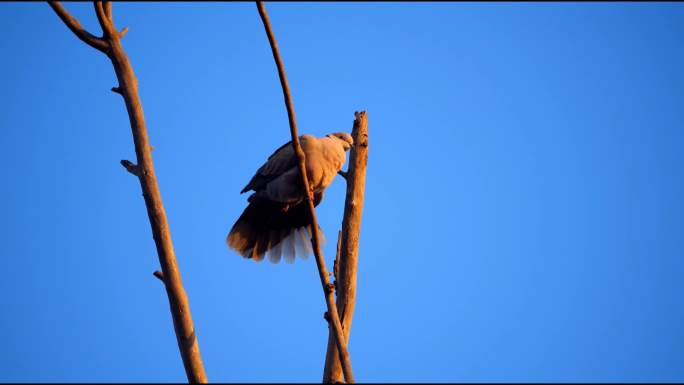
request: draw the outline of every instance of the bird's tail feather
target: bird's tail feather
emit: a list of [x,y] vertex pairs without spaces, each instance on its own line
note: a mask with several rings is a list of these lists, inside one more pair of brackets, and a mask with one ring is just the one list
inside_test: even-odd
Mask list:
[[[284,209],[284,204],[264,199],[253,199],[233,226],[226,239],[227,244],[245,258],[261,261],[266,257],[273,263],[278,263],[282,258],[289,263],[293,263],[296,256],[305,259],[314,252],[310,239],[311,229],[310,217],[307,206],[303,203]],[[323,232],[319,230],[319,238],[324,245]]]

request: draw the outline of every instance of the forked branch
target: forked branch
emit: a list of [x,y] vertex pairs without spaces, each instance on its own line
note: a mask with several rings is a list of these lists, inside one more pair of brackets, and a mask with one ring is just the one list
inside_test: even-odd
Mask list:
[[73,18],[59,2],[55,1],[49,1],[48,3],[59,17],[70,30],[81,40],[92,47],[106,54],[108,47],[108,43],[101,38],[95,36],[83,28],[77,19]]
[[353,383],[354,381],[351,365],[350,358],[334,298],[334,287],[330,282],[320,244],[317,219],[314,206],[313,192],[310,188],[305,165],[305,154],[301,147],[297,130],[295,115],[291,96],[283,65],[272,29],[268,15],[261,1],[257,1],[257,7],[266,32],[277,67],[284,98],[287,110],[293,149],[297,156],[299,169],[304,189],[307,193],[307,201],[312,222],[312,244],[321,282],[325,296],[328,312],[327,319],[331,325],[334,332],[337,349],[345,378],[347,383]]
[[119,82],[112,90],[123,97],[128,113],[136,152],[137,164],[127,161],[120,162],[128,171],[137,177],[140,183],[162,271],[157,277],[163,280],[167,294],[179,348],[188,380],[192,383],[206,383],[207,381],[191,316],[188,298],[183,286],[174,251],[167,219],[156,177],[142,107],[137,88],[137,81],[131,64],[120,42],[121,32],[117,32],[112,19],[111,2],[104,3],[97,1],[94,6],[99,23],[103,31],[103,38],[98,38],[83,29],[78,21],[70,15],[59,2],[48,2],[52,8],[72,32],[84,42],[104,53],[110,58]]

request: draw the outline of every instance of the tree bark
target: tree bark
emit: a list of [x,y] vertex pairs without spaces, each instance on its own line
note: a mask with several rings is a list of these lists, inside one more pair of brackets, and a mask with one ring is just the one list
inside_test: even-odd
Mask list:
[[312,243],[320,280],[322,285],[328,310],[325,317],[334,332],[336,344],[344,375],[348,383],[354,383],[350,357],[343,334],[340,320],[334,298],[334,287],[330,282],[320,244],[317,218],[315,213],[313,193],[309,185],[305,164],[305,154],[301,147],[297,130],[296,121],[292,100],[284,68],[270,23],[268,15],[261,1],[257,1],[257,7],[267,35],[277,67],[288,115],[293,149],[298,157],[298,165],[304,188],[307,193],[307,200],[312,221]]
[[128,161],[120,162],[127,170],[138,177],[141,187],[162,271],[163,281],[167,293],[178,344],[188,380],[192,383],[206,383],[207,381],[192,320],[188,299],[183,286],[174,251],[167,219],[156,177],[141,103],[138,93],[137,80],[130,62],[119,40],[127,30],[117,31],[112,20],[111,3],[94,2],[96,14],[103,31],[103,38],[98,38],[85,31],[75,19],[69,15],[59,2],[49,2],[49,4],[65,24],[83,41],[106,54],[112,62],[119,84],[113,91],[122,95],[128,113],[133,136],[137,161],[137,166]]
[[[341,317],[345,341],[348,345],[349,340],[355,304],[360,231],[365,189],[366,169],[368,154],[368,136],[366,111],[356,112],[352,133],[354,144],[350,152],[348,171],[346,177],[347,184],[344,214],[341,235],[341,246],[337,263],[339,270],[336,274],[337,297],[336,304]],[[336,383],[344,380],[341,366],[334,341],[335,337],[331,329],[329,334],[323,379],[323,383]]]

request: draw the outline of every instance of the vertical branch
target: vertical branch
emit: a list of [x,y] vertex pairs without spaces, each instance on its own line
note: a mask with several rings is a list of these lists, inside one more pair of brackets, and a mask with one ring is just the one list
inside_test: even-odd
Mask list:
[[[339,271],[336,276],[337,294],[337,307],[340,313],[346,342],[348,345],[349,340],[356,295],[357,267],[359,248],[360,229],[364,197],[367,159],[368,155],[368,136],[366,111],[355,113],[355,119],[352,131],[352,137],[355,143],[350,152],[348,172],[346,176],[347,186],[341,236],[341,244],[338,263]],[[341,382],[343,378],[332,329],[329,334],[323,378],[323,383]]]
[[138,94],[137,81],[131,64],[121,44],[121,34],[116,31],[112,18],[111,3],[94,2],[95,11],[103,33],[103,38],[97,38],[85,31],[75,19],[57,2],[49,2],[49,4],[65,24],[83,41],[106,54],[112,62],[119,84],[113,91],[122,95],[129,117],[137,160],[137,166],[128,161],[122,161],[122,165],[139,179],[162,271],[163,280],[169,301],[173,322],[179,348],[189,383],[206,383],[207,381],[192,320],[188,299],[183,286],[174,251],[167,219],[156,177],[141,102]]
[[261,1],[257,1],[257,7],[267,35],[277,67],[288,115],[293,148],[298,158],[298,166],[304,188],[307,193],[307,200],[312,223],[312,243],[320,280],[324,291],[328,312],[327,319],[333,330],[337,349],[345,378],[348,383],[354,382],[349,353],[347,349],[347,345],[342,331],[342,327],[334,299],[334,287],[330,282],[320,245],[317,216],[316,218],[313,200],[313,193],[310,188],[305,165],[305,154],[300,145],[297,129],[295,115],[288,83],[268,15]]

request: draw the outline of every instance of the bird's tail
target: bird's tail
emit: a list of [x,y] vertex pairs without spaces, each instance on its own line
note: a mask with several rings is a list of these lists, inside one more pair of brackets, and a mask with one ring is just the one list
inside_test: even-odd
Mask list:
[[[282,203],[262,198],[260,199],[252,199],[231,229],[226,240],[227,244],[245,258],[250,258],[260,262],[266,255],[271,262],[278,263],[282,257],[285,261],[290,263],[294,262],[295,256],[306,258],[313,253],[310,239],[311,233],[311,218],[305,201],[289,207]],[[323,233],[319,229],[319,238],[324,244]]]

